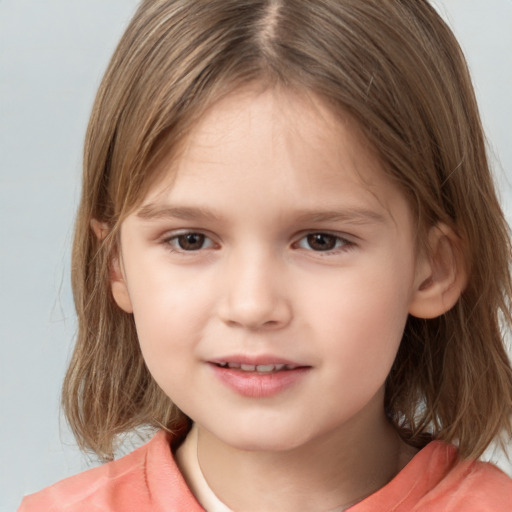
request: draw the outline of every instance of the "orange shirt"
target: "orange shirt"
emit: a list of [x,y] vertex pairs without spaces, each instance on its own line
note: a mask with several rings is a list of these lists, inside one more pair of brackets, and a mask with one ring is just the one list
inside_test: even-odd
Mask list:
[[[172,441],[165,432],[160,431],[146,444],[123,458],[66,479],[35,494],[25,497],[18,512],[203,512],[202,508],[188,488],[173,458],[170,447]],[[426,445],[393,480],[374,494],[349,509],[351,512],[512,512],[512,480],[491,464],[474,461],[460,461],[455,447],[436,441]]]

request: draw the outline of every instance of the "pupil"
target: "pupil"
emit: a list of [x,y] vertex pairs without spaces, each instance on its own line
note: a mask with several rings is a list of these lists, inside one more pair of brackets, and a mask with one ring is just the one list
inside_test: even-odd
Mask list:
[[316,234],[312,234],[307,237],[308,243],[312,249],[320,251],[326,251],[334,249],[336,244],[336,238],[331,235],[318,233]]
[[194,233],[184,235],[180,236],[178,240],[180,248],[184,250],[199,250],[203,245],[205,236],[200,234]]

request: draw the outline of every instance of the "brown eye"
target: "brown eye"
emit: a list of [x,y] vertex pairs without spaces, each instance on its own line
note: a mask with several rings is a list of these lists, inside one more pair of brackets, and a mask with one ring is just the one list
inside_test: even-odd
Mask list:
[[185,251],[194,251],[202,249],[204,247],[206,238],[205,235],[198,233],[188,233],[186,234],[177,236],[175,239],[179,248]]
[[315,232],[307,235],[300,239],[295,245],[298,248],[310,251],[317,252],[342,251],[350,249],[356,245],[354,243],[339,235],[322,232]]
[[324,233],[315,233],[307,236],[306,238],[308,246],[312,249],[316,251],[327,251],[335,249],[339,240],[336,236]]

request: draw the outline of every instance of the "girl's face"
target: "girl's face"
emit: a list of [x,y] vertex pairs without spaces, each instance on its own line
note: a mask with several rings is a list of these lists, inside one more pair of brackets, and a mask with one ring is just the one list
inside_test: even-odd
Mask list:
[[127,217],[121,228],[120,256],[114,271],[113,294],[121,308],[133,313],[144,358],[155,380],[178,407],[217,440],[237,448],[255,450],[287,450],[333,434],[365,429],[370,423],[383,422],[383,387],[398,349],[411,302],[420,283],[411,216],[406,200],[383,172],[376,157],[364,143],[352,121],[341,123],[319,99],[273,90],[260,93],[248,90],[231,95],[214,105],[190,135],[183,153],[168,165],[168,173],[152,188],[139,209]]

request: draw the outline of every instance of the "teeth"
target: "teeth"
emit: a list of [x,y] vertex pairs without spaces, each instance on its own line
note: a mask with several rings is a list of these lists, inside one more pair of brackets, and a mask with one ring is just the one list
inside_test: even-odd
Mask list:
[[276,371],[287,370],[294,369],[295,367],[290,365],[282,364],[277,364],[255,365],[238,363],[232,362],[227,363],[219,363],[220,367],[240,370],[248,372],[253,372],[268,373]]
[[271,372],[275,370],[276,370],[276,366],[271,364],[269,365],[258,365],[256,368],[258,372]]

